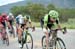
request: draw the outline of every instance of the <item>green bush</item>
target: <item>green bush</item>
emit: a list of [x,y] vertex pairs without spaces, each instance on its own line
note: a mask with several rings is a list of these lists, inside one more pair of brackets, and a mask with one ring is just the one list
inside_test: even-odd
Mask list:
[[75,24],[75,19],[68,19],[68,24]]
[[[75,9],[66,9],[56,8],[55,5],[50,4],[46,6],[42,4],[33,3],[30,3],[26,4],[26,6],[13,6],[15,7],[11,8],[11,12],[15,15],[15,17],[20,13],[24,15],[26,14],[31,16],[32,20],[32,21],[39,22],[41,17],[48,13],[50,10],[57,10],[59,12],[59,16],[61,17],[59,17],[61,22],[67,22],[71,24],[70,20],[71,21],[73,21],[69,18],[75,18]],[[74,20],[73,24],[75,22]]]

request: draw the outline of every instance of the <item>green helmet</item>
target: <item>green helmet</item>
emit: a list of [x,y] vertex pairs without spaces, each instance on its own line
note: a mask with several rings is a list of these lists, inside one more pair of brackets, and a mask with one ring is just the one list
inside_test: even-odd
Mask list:
[[49,10],[51,11],[49,13],[50,17],[54,18],[58,18],[59,15],[57,11],[53,10]]

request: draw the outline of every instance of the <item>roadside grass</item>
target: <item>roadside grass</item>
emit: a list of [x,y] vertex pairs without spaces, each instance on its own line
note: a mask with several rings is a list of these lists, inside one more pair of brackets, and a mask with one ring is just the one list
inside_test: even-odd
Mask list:
[[[75,29],[75,23],[61,23],[61,27],[65,27],[69,29]],[[32,26],[33,25],[36,27],[41,27],[40,22],[32,22]],[[15,26],[15,23],[14,24]]]
[[73,23],[62,23],[61,26],[63,27],[67,27],[69,29],[75,29],[75,24]]
[[[73,23],[74,24],[70,23],[61,23],[61,27],[67,27],[69,29],[75,29],[75,24]],[[36,27],[41,27],[40,24],[40,22],[32,22],[32,24]]]

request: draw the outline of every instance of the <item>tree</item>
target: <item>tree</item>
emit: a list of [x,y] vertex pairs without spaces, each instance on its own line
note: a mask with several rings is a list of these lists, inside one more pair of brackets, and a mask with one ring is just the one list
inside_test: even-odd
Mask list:
[[36,18],[33,20],[36,21],[34,20],[39,21],[40,17],[45,15],[45,14],[47,11],[45,7],[43,6],[45,5],[39,4],[29,4],[25,7],[29,9],[26,11],[29,11],[30,15],[34,17],[32,18]]
[[26,14],[27,15],[31,15],[33,19],[33,21],[39,21],[40,17],[46,15],[44,14],[48,12],[47,11],[44,5],[40,4],[36,4],[30,3],[25,6],[16,6],[11,9],[11,12],[16,16],[20,13],[24,15]]
[[48,12],[51,10],[56,10],[55,6],[52,4],[48,4],[47,7]]
[[61,22],[64,22],[68,21],[69,18],[75,18],[75,9],[62,9],[58,8],[58,10],[54,5],[50,4],[46,5],[48,6],[41,5],[43,4],[31,3],[30,2],[28,3],[24,6],[13,6],[15,7],[11,8],[11,12],[16,16],[19,14],[22,14],[23,16],[26,15],[30,15],[33,21],[40,21],[40,18],[46,14],[49,13],[50,10],[57,10],[59,12],[59,16],[61,17],[59,17]]

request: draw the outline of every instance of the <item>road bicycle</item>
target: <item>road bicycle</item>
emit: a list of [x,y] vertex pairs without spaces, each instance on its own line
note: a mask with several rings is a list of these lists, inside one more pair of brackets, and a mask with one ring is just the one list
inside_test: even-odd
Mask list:
[[21,49],[23,48],[24,44],[26,44],[26,48],[29,49],[33,49],[33,40],[32,36],[28,31],[27,29],[25,32],[23,32],[21,43],[22,47]]
[[[48,45],[48,49],[66,49],[66,46],[63,40],[57,36],[58,31],[57,33],[58,30],[63,30],[63,33],[66,33],[67,31],[65,26],[64,28],[60,29],[50,30],[49,35],[49,37],[48,42],[49,40]],[[42,38],[42,48],[45,49],[46,49],[46,38],[45,34]]]

